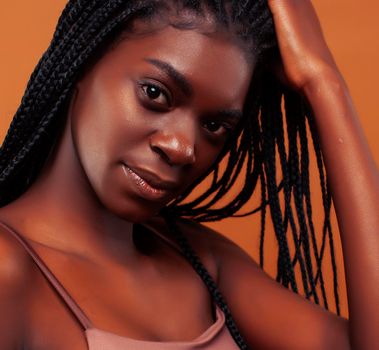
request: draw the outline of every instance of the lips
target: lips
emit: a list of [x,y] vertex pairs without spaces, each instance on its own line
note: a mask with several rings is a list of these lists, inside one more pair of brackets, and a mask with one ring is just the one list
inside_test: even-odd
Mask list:
[[124,172],[127,177],[135,186],[139,193],[143,195],[146,199],[162,199],[166,197],[178,188],[178,183],[174,181],[164,180],[159,176],[152,172],[148,170],[128,165],[125,163],[123,163],[123,168]]

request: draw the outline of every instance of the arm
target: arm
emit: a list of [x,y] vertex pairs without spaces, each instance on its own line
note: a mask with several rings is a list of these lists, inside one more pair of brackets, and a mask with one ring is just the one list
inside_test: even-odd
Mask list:
[[[379,174],[371,155],[345,83],[324,40],[316,14],[309,0],[267,0],[273,14],[278,38],[282,62],[281,77],[294,88],[306,96],[313,110],[318,130],[339,225],[343,249],[349,308],[349,321],[339,318],[304,300],[270,283],[262,273],[254,270],[251,261],[235,248],[229,252],[236,259],[229,266],[222,264],[220,285],[243,332],[252,346],[259,344],[266,349],[355,349],[364,350],[379,349],[379,289]],[[241,271],[238,282],[233,276],[233,271]],[[236,283],[233,289],[226,283],[231,280]]]
[[271,0],[269,2],[274,18],[282,58],[285,77],[290,84],[306,96],[313,110],[324,157],[340,231],[343,250],[349,309],[349,336],[352,349],[379,349],[379,337],[378,333],[379,319],[379,174],[363,133],[347,87],[323,38],[318,20],[310,1],[306,0],[296,1]]
[[325,72],[322,76],[325,80],[315,81],[304,89],[315,115],[323,116],[315,119],[319,133],[339,226],[342,241],[349,307],[349,333],[353,349],[372,349],[379,348],[379,336],[377,332],[379,324],[379,182],[378,173],[366,142],[346,86],[342,78],[333,72]]
[[307,85],[304,90],[316,117],[316,124],[319,133],[334,204],[337,216],[343,250],[349,310],[349,333],[352,349],[379,349],[379,246],[379,178],[375,163],[371,155],[347,88],[342,78],[338,73],[325,71],[320,78]]

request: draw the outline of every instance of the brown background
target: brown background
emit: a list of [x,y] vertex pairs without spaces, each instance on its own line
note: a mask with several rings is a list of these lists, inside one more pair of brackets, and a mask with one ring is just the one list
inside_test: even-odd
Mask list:
[[[377,163],[379,159],[379,125],[377,112],[379,69],[377,65],[379,61],[379,28],[377,16],[379,4],[376,0],[314,0],[313,2],[319,15],[329,45],[344,76],[347,81],[370,145]],[[17,107],[29,76],[38,59],[48,45],[57,19],[67,0],[0,1],[0,140],[2,140],[13,115]],[[259,215],[243,219],[230,219],[210,225],[228,236],[250,253],[254,258],[258,259]],[[275,276],[275,264],[276,246],[272,238],[272,229],[268,226],[268,238],[265,250],[266,261],[265,270],[271,275]],[[342,254],[339,247],[337,253],[339,272],[339,281],[343,314],[347,315],[346,293],[344,284]],[[318,228],[321,221],[320,210],[316,208],[314,220]],[[334,224],[338,248],[339,244],[337,226],[334,218]],[[313,193],[315,200],[319,202],[319,194],[316,189]],[[259,201],[253,198],[250,209]],[[311,181],[317,185],[317,178],[313,177]],[[330,268],[325,266],[326,272]]]

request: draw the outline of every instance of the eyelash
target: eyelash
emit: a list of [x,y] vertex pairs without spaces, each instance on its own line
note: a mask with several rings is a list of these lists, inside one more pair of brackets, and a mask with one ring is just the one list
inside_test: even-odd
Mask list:
[[[172,104],[171,99],[172,101],[171,96],[167,90],[157,84],[156,84],[149,82],[141,82],[140,85],[141,90],[144,95],[148,100],[153,102],[154,106],[159,106],[162,108],[170,108]],[[158,93],[159,91],[159,96],[156,98],[151,98],[146,89],[149,88],[153,88],[157,90]],[[156,101],[160,95],[163,95],[167,102],[168,103],[161,103]]]
[[[163,110],[172,106],[171,97],[167,90],[161,87],[160,85],[149,82],[141,82],[139,85],[144,95],[149,101],[153,101],[154,107],[156,107],[152,109]],[[222,136],[225,134],[228,136],[233,132],[233,126],[226,122],[219,122],[210,120],[202,123],[203,128],[207,130],[205,131],[213,136]],[[204,126],[211,123],[217,123],[220,127],[224,128],[224,132],[221,133],[217,131],[218,132],[211,131]],[[144,88],[154,88],[160,93],[158,97],[154,99],[149,96],[147,90]],[[167,102],[167,104],[160,103],[155,101],[160,95],[164,96]]]
[[[219,125],[220,127],[224,128],[225,131],[221,133],[222,136],[225,132],[228,136],[229,135],[232,133],[233,128],[230,124],[225,122],[207,121],[202,124],[203,126],[210,123],[215,123]],[[208,130],[206,131],[210,133],[213,135],[220,135],[220,132],[211,131],[206,128]]]

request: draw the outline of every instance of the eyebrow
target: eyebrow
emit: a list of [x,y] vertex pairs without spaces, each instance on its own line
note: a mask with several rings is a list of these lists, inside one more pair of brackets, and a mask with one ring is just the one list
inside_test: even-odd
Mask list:
[[238,121],[242,119],[243,115],[242,111],[237,109],[229,109],[227,110],[219,110],[217,113],[217,115],[224,118],[231,119]]
[[[176,69],[169,63],[158,59],[152,58],[144,58],[145,61],[155,66],[161,70],[171,78],[180,89],[186,97],[191,97],[193,94],[193,88],[185,76]],[[242,111],[237,109],[222,109],[224,110],[219,110],[216,114],[221,117],[236,120],[242,119],[243,115]]]
[[150,58],[145,58],[144,60],[149,63],[155,66],[166,73],[175,83],[182,91],[185,96],[190,97],[193,95],[193,88],[192,86],[185,77],[184,75],[177,70],[170,64],[167,62],[158,59]]

